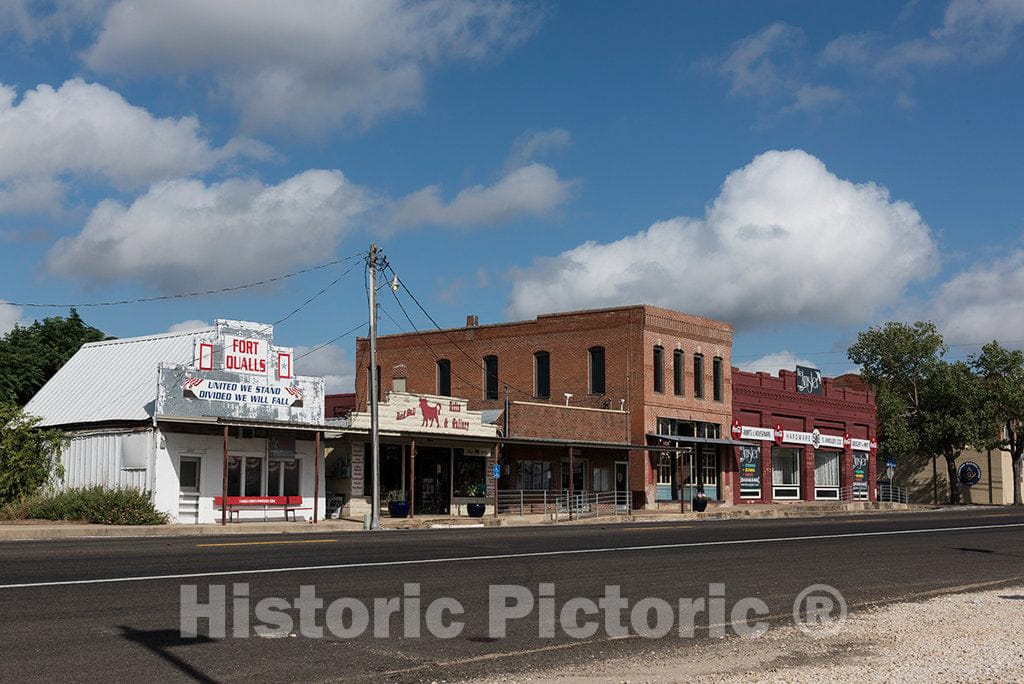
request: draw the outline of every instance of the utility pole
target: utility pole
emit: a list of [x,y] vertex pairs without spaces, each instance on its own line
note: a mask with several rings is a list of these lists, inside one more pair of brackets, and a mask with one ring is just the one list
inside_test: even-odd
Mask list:
[[376,285],[378,250],[375,244],[371,244],[369,256],[369,343],[370,347],[369,358],[369,393],[371,432],[372,470],[372,493],[370,530],[380,530],[380,474],[379,451],[378,397],[379,389],[377,385],[377,314]]

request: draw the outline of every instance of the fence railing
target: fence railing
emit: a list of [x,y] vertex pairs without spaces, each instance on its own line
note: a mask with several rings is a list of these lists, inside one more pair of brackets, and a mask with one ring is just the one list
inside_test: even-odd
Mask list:
[[893,485],[889,483],[879,483],[878,490],[878,501],[885,502],[908,503],[908,489]]
[[867,483],[861,483],[844,486],[840,489],[840,500],[845,502],[860,501],[865,501],[869,500],[869,491]]
[[497,509],[499,514],[521,515],[543,515],[554,521],[611,515],[628,515],[632,509],[632,492],[601,492],[575,491],[570,495],[569,490],[498,490]]

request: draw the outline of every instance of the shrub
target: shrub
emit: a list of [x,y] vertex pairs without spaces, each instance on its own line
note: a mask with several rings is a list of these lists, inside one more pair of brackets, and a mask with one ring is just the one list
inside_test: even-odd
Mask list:
[[0,509],[0,519],[37,519],[84,522],[119,525],[148,525],[167,524],[168,516],[164,513],[156,510],[147,492],[125,488],[107,488],[100,485],[31,496],[9,504]]
[[36,494],[51,478],[60,479],[63,473],[60,463],[60,453],[66,444],[66,438],[59,430],[37,428],[40,419],[27,415],[15,405],[0,402],[0,506]]

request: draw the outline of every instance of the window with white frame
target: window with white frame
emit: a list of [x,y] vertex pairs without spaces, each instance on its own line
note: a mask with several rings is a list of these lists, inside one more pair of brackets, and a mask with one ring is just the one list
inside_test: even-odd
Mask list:
[[672,484],[672,463],[674,458],[674,454],[670,452],[661,452],[658,458],[657,467],[657,484],[668,485]]
[[300,463],[298,459],[282,460],[270,459],[268,463],[267,473],[268,477],[267,496],[298,496],[300,492]]

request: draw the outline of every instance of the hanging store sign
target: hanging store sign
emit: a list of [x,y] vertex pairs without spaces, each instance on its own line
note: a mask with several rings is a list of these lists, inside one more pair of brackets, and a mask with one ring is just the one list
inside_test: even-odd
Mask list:
[[189,377],[182,382],[182,395],[185,399],[208,400],[237,403],[241,404],[292,407],[302,407],[304,395],[301,388],[264,385]]
[[[816,430],[812,432],[805,432],[784,430],[780,424],[773,428],[742,426],[740,432],[740,437],[745,440],[760,441],[774,441],[780,445],[784,443],[812,445],[816,448],[826,448],[845,449],[847,435],[831,435],[823,434]],[[870,440],[849,439],[850,446],[853,450],[864,451],[870,451]]]

